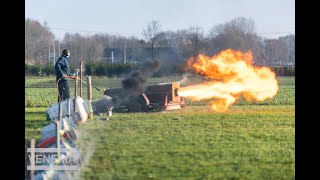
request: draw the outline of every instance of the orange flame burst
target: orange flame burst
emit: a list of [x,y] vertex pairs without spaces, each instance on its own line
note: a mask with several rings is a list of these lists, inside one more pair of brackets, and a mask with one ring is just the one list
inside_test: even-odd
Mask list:
[[237,51],[227,49],[212,57],[208,57],[202,54],[199,55],[196,60],[192,59],[189,59],[188,64],[197,72],[201,74],[211,81],[207,82],[201,83],[200,84],[183,87],[178,90],[179,96],[188,97],[196,101],[213,98],[218,100],[212,102],[211,106],[213,110],[222,112],[227,110],[241,95],[247,100],[263,101],[276,95],[279,90],[279,88],[275,73],[269,67],[258,67],[253,65],[253,60],[251,51],[244,53]]

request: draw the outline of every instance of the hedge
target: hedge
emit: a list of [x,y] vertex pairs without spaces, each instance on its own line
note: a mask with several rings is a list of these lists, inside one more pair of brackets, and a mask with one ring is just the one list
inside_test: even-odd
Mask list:
[[271,69],[275,72],[277,76],[295,76],[295,66],[285,66],[283,67],[271,67]]

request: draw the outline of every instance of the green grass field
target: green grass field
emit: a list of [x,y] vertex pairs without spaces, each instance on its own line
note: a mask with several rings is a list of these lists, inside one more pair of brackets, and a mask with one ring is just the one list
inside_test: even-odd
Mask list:
[[[220,113],[211,111],[208,106],[209,101],[192,102],[187,100],[187,108],[179,110],[153,113],[114,113],[109,121],[100,121],[104,116],[94,116],[94,120],[90,120],[78,128],[81,137],[77,142],[84,153],[88,155],[88,159],[82,169],[80,175],[81,179],[147,179],[151,178],[158,179],[295,179],[295,77],[278,77],[280,88],[279,94],[272,99],[262,102],[247,102],[241,99],[232,106],[228,112]],[[26,127],[25,142],[32,138],[40,139],[41,128],[50,123],[45,118],[44,112],[51,104],[56,102],[57,96],[53,77],[39,78],[26,78],[25,120]],[[112,79],[93,77],[92,82],[94,86],[98,87],[102,90],[109,87],[120,87],[121,78]],[[171,81],[177,81],[183,79],[180,77],[148,78],[148,84]],[[102,91],[93,90],[93,100],[102,96]],[[190,83],[198,81],[193,79]],[[86,96],[85,88],[83,95]],[[73,95],[73,88],[70,93]]]

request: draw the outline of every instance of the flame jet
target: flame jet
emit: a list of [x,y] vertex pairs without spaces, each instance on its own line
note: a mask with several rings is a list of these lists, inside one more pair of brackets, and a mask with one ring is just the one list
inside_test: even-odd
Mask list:
[[199,101],[205,99],[213,99],[211,106],[213,110],[221,112],[227,111],[230,106],[235,103],[238,98],[242,96],[247,100],[263,101],[273,97],[278,93],[279,88],[275,73],[270,68],[254,66],[253,61],[252,52],[250,51],[244,53],[240,51],[236,51],[229,49],[227,49],[212,57],[208,57],[200,53],[196,59],[190,58],[188,61],[188,65],[198,73],[202,75],[208,79],[208,82],[182,87],[177,90],[177,95],[190,98],[195,101]]

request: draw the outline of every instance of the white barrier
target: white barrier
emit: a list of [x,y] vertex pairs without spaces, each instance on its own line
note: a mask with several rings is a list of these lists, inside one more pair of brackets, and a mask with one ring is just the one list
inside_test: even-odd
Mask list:
[[[70,120],[74,120],[78,123],[85,123],[88,118],[89,110],[88,106],[87,101],[78,96],[76,99],[76,112],[73,111],[74,107],[74,98],[70,98],[70,106],[71,108],[70,115],[68,114],[68,100],[65,100],[61,102],[62,110],[62,118],[64,118],[68,116],[69,115],[70,117]],[[55,103],[57,104],[54,104],[45,112],[47,119],[52,121],[53,122],[59,120],[59,103]]]

